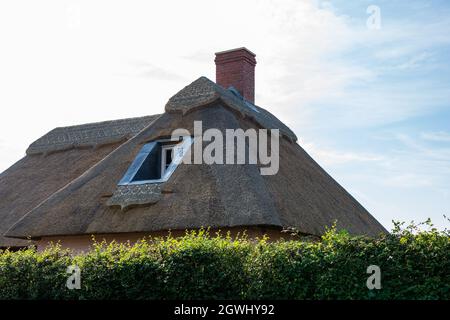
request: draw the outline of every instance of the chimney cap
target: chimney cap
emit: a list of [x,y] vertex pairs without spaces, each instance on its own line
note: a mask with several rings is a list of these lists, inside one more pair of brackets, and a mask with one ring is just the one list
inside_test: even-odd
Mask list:
[[245,47],[238,47],[240,48],[231,49],[223,51],[217,52],[215,54],[216,56],[236,51],[245,51],[254,57],[256,57],[256,54],[255,54],[251,51]]

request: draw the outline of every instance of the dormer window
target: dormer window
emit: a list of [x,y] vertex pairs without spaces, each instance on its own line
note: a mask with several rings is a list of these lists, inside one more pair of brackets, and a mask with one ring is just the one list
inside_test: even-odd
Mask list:
[[192,138],[188,136],[178,141],[167,139],[150,142],[144,145],[129,168],[124,176],[119,183],[119,185],[158,183],[167,181],[170,177],[192,144]]

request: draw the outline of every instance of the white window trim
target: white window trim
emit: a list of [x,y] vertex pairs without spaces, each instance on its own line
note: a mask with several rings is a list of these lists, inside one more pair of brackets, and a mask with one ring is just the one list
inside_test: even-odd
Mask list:
[[[142,160],[139,153],[135,160],[119,183],[119,185],[138,185],[143,184],[162,183],[167,181],[176,169],[179,164],[181,163],[183,158],[192,145],[193,141],[192,137],[188,136],[182,137],[182,141],[175,145],[171,144],[167,146],[168,147],[174,148],[172,163],[169,166],[164,172],[165,173],[161,172],[161,178],[159,179],[136,181],[132,181],[134,178],[140,167],[141,166],[134,163],[137,161],[142,162],[145,160],[145,156]],[[143,147],[141,151],[148,154],[153,147],[150,145],[154,145],[160,142],[173,142],[175,143],[179,141],[173,140],[158,140],[160,141],[151,142]],[[163,162],[161,160],[161,167]],[[162,148],[165,147],[163,144]],[[162,157],[166,155],[162,155]]]
[[177,150],[177,145],[168,144],[170,145],[165,145],[161,146],[161,177],[164,177],[166,173],[167,170],[168,172],[168,166],[166,169],[167,164],[166,153],[167,150],[172,150],[172,163],[175,154]]

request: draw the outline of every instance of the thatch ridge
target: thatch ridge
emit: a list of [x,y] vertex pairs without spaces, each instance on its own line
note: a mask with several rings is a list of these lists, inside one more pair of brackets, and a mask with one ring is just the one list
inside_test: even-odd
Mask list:
[[59,127],[54,129],[31,144],[26,152],[28,155],[54,152],[57,151],[62,151],[76,147],[98,147],[107,144],[118,143],[130,138],[146,127],[160,115],[153,115],[149,116],[114,120],[63,127]]

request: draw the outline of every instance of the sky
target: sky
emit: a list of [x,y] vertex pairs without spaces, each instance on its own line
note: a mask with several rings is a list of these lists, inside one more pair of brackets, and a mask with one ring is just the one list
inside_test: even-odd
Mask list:
[[267,109],[287,124],[299,138],[299,144],[387,228],[392,229],[392,220],[421,222],[430,217],[439,230],[450,225],[443,215],[450,216],[450,3],[446,0],[332,1],[305,0],[187,1],[83,1],[79,0],[37,1],[1,1],[0,13],[0,171],[5,170],[25,155],[28,145],[54,127],[162,113],[167,99],[201,75],[215,80],[214,52],[244,46],[256,53],[256,104]]

